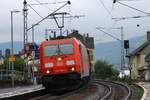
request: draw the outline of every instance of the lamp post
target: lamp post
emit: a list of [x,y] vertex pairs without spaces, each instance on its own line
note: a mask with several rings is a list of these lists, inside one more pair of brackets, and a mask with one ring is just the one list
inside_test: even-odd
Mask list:
[[[13,44],[13,13],[17,13],[21,12],[17,10],[13,10],[12,12],[11,10],[11,55],[13,56],[14,55]],[[12,60],[12,72],[11,70],[12,76],[12,87],[14,87],[14,62]]]

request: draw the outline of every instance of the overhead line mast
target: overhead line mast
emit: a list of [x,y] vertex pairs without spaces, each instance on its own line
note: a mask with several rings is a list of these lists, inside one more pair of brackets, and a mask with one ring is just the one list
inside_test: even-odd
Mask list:
[[[27,26],[28,28],[27,23],[28,25],[27,20],[28,11],[27,6],[27,2],[28,1],[24,0],[23,5],[23,31],[24,29],[23,34],[23,46],[24,44],[23,51],[24,58],[25,60],[26,49],[25,45],[28,41]],[[28,81],[28,80],[29,74],[30,76],[29,70],[27,66],[27,62],[25,62],[24,67],[24,79]],[[27,74],[26,72],[27,70]]]
[[[27,2],[28,1],[24,0],[23,5],[24,5],[23,9],[24,23],[24,47],[25,45],[28,41],[28,37],[27,30],[28,28],[27,23],[28,25],[27,20],[28,10],[27,6]],[[25,46],[24,49],[25,51]]]

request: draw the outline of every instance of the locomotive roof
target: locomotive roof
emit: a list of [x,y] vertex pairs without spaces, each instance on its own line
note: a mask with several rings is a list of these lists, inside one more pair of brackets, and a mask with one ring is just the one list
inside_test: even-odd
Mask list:
[[76,41],[77,43],[77,39],[73,37],[71,38],[60,39],[50,40],[46,41],[46,40],[41,43],[42,44],[47,45],[51,44],[55,44],[59,42],[60,43],[72,43]]

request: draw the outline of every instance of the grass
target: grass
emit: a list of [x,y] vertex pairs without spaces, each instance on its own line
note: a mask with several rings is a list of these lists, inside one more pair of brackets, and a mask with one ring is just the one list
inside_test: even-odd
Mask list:
[[132,92],[132,100],[141,100],[142,96],[143,96],[144,92],[143,88],[135,84],[131,84],[133,85],[130,85]]
[[[132,96],[131,100],[141,100],[142,96],[143,96],[144,92],[143,88],[139,86],[138,85],[133,83],[133,79],[132,82],[128,79],[128,77],[123,78],[125,79],[119,79],[119,81],[124,83],[128,84],[128,87],[129,85],[132,92]],[[134,79],[134,81],[135,81],[135,80]]]

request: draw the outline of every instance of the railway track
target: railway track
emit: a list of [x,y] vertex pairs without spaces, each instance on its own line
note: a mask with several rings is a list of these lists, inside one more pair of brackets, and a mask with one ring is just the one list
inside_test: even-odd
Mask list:
[[131,95],[130,88],[127,86],[121,83],[109,81],[97,80],[92,80],[92,81],[87,84],[87,85],[80,88],[76,90],[63,93],[58,93],[54,94],[46,92],[44,93],[42,93],[46,90],[43,90],[35,95],[34,97],[33,94],[31,94],[23,96],[17,97],[14,99],[9,99],[12,100],[130,100]]
[[[109,81],[98,80],[94,80],[88,84],[88,86],[79,89],[74,91],[59,95],[55,95],[49,94],[42,96],[31,99],[29,100],[130,100],[131,94],[130,88],[127,86],[121,83]],[[91,92],[92,88],[96,88],[97,89],[95,93],[93,92],[95,91]]]
[[[103,83],[98,80],[94,80],[93,83],[95,83],[99,85],[99,86],[103,86],[104,88],[104,90],[99,93],[98,92],[98,96],[93,100],[104,100],[109,96],[111,95],[111,91],[112,91],[110,86]],[[100,87],[99,91],[101,89]],[[101,92],[102,92],[102,93],[101,94]]]
[[87,85],[82,87],[78,89],[73,91],[60,94],[48,94],[34,98],[30,99],[31,100],[100,100],[100,98],[102,98],[109,94],[110,88],[106,85],[103,84],[96,81],[92,81],[94,82],[89,82]]
[[99,80],[93,80],[96,81],[104,85],[109,87],[109,92],[103,97],[98,100],[130,100],[131,96],[131,91],[129,87],[128,86],[118,82],[107,81]]
[[53,93],[55,94],[51,93],[48,93],[45,95],[37,97],[30,99],[31,100],[59,100],[66,97],[70,96],[79,91],[81,90],[79,89],[77,90],[63,93]]

